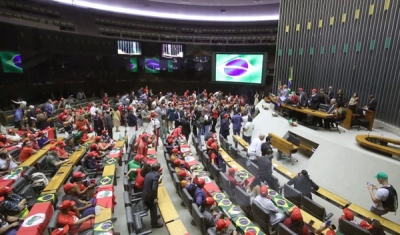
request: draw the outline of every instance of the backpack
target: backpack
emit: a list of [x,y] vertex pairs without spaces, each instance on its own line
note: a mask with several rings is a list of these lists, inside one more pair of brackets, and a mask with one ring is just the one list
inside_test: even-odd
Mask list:
[[31,177],[33,184],[37,185],[35,184],[40,184],[44,186],[47,186],[49,182],[49,181],[46,176],[42,173],[41,172],[37,172],[32,174],[32,179]]
[[381,187],[387,189],[389,192],[388,196],[385,201],[382,201],[382,205],[384,209],[390,212],[396,212],[398,207],[398,200],[397,193],[393,186],[390,185],[389,187]]

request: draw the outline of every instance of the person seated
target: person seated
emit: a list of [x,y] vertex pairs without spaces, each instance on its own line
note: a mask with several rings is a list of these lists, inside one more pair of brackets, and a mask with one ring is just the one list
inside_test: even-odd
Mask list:
[[69,157],[70,155],[65,149],[66,145],[64,141],[60,141],[58,142],[57,143],[57,154],[59,157],[60,158],[65,159]]
[[138,170],[141,169],[141,160],[139,155],[136,155],[133,160],[129,161],[128,164],[128,171],[126,175],[124,176],[131,182],[135,182],[136,178],[138,174]]
[[227,177],[231,183],[231,187],[234,188],[236,186],[242,187],[242,183],[244,182],[238,182],[235,178],[235,172],[236,172],[235,168],[232,167],[228,169],[228,174],[226,174]]
[[200,206],[200,211],[203,215],[205,224],[204,225],[206,228],[207,229],[215,227],[216,223],[216,217],[213,212],[213,207],[215,203],[214,199],[211,197],[206,197],[206,198],[202,203],[201,208]]
[[9,152],[5,149],[0,152],[0,171],[7,172],[8,172],[18,167],[20,163],[18,162],[7,153]]
[[260,187],[260,195],[256,196],[252,203],[255,203],[259,205],[266,214],[269,214],[270,220],[271,225],[274,225],[285,220],[286,216],[284,212],[282,211],[277,207],[275,205],[271,200],[271,199],[268,194],[268,188],[265,184]]
[[34,134],[28,134],[29,141],[32,143],[32,148],[35,150],[40,150],[40,147],[37,140],[35,139],[38,137]]
[[58,222],[59,226],[63,227],[68,225],[69,227],[69,233],[67,234],[78,234],[78,232],[82,232],[93,228],[95,215],[93,214],[89,214],[85,216],[79,216],[79,211],[76,207],[76,202],[71,200],[64,200],[59,207],[60,211],[58,218]]
[[102,133],[102,141],[105,143],[109,144],[113,142],[113,141],[109,135],[108,131],[107,130],[103,130]]
[[32,148],[32,145],[30,141],[24,141],[22,145],[21,150],[18,161],[22,163],[31,157],[32,155],[37,153],[37,151]]
[[355,113],[355,112],[358,107],[358,102],[359,98],[357,93],[355,92],[351,98],[350,99],[348,104],[348,108],[351,110]]
[[8,215],[15,216],[22,218],[26,218],[29,213],[29,211],[27,205],[27,200],[21,196],[13,192],[13,187],[9,187],[5,186],[7,187],[0,187],[0,196],[5,198],[4,199],[4,200],[0,207],[0,210],[4,213]]
[[288,103],[292,104],[296,104],[296,106],[299,102],[299,100],[297,96],[295,91],[292,91],[290,95],[289,96]]
[[170,162],[174,162],[175,160],[181,158],[179,157],[180,153],[180,150],[179,152],[178,148],[174,148],[171,150],[170,159],[169,158]]
[[377,100],[376,100],[374,95],[370,94],[368,100],[369,100],[367,105],[363,107],[363,109],[373,111],[375,111],[377,104]]
[[73,173],[71,183],[76,183],[78,187],[77,194],[80,198],[81,199],[89,201],[93,196],[95,192],[95,187],[96,185],[95,180],[85,180],[86,174],[78,171]]
[[12,144],[16,144],[22,140],[22,138],[17,134],[13,128],[9,128],[7,131],[7,133],[6,137],[7,141],[11,143]]
[[142,169],[137,169],[136,174],[137,172],[136,179],[133,186],[134,190],[135,193],[143,191],[144,179],[147,173],[151,172],[152,170],[152,166],[148,164],[144,164]]
[[[9,235],[16,235],[21,225],[24,220],[23,218],[19,218],[19,217],[0,214],[0,234]],[[4,197],[0,197],[0,207],[4,200]]]
[[8,146],[10,144],[7,142],[7,138],[6,135],[0,134],[0,148],[3,148]]
[[96,158],[100,158],[100,159],[107,155],[107,153],[103,153],[99,150],[99,146],[97,144],[93,143],[92,145],[91,143],[90,150],[88,151],[93,152],[95,152],[97,154]]
[[206,195],[206,194],[203,189],[205,182],[204,178],[198,178],[196,177],[193,182],[185,187],[189,193],[192,197],[193,198],[193,202],[196,203],[196,204],[199,208],[203,202],[204,199],[205,201]]
[[68,159],[62,160],[61,161],[57,154],[57,147],[55,146],[51,146],[48,153],[46,157],[47,170],[52,170],[52,175],[55,174],[61,165],[69,161]]
[[44,132],[40,131],[39,130],[38,135],[39,139],[37,139],[38,144],[40,148],[41,148],[47,144],[49,143],[49,139],[48,138],[45,134]]
[[368,230],[371,234],[372,235],[385,235],[384,228],[380,222],[380,221],[373,219],[368,219],[370,220],[365,220],[361,221],[360,226]]
[[356,224],[354,225],[358,225],[358,223],[354,220],[354,216],[353,212],[348,209],[349,208],[344,208],[343,211],[343,215],[340,216],[338,221],[340,222],[341,219],[346,220],[350,222]]
[[174,167],[174,170],[177,175],[178,175],[181,170],[185,170],[186,169],[185,162],[184,160],[179,159],[175,159],[173,163]]
[[207,154],[211,148],[212,149],[211,145],[214,143],[218,144],[216,143],[218,143],[217,140],[217,136],[214,132],[212,135],[206,142]]
[[100,151],[104,151],[111,150],[112,146],[111,144],[103,143],[101,143],[102,139],[102,137],[100,136],[96,136],[95,139],[95,144],[99,145],[98,146],[98,148]]
[[189,172],[186,170],[182,169],[178,174],[178,178],[180,181],[181,188],[184,188],[191,183],[192,176],[191,176],[190,172]]
[[77,184],[75,183],[66,183],[63,187],[65,194],[62,198],[62,201],[68,200],[73,201],[76,203],[77,210],[80,212],[83,217],[93,214],[94,216],[95,212],[95,198],[92,197],[89,201],[79,199],[78,195],[80,191]]
[[309,235],[309,231],[305,224],[304,224],[302,215],[300,209],[296,206],[295,206],[292,211],[290,217],[285,219],[284,224],[286,226],[291,230],[296,233],[300,235]]
[[252,200],[257,196],[260,194],[261,181],[259,177],[255,177],[253,181],[249,184],[246,185],[246,192],[250,195]]
[[[214,231],[211,233],[214,233],[220,235],[236,235],[237,233],[237,231],[235,229],[232,233],[228,233],[227,231],[231,223],[231,222],[228,217],[226,219],[222,213],[221,218],[216,220],[215,225],[215,227],[208,229]],[[255,235],[255,233],[251,234],[248,234],[248,232],[246,232],[245,235]]]
[[87,169],[94,170],[102,170],[104,166],[103,167],[102,161],[100,161],[96,159],[96,154],[97,156],[99,155],[95,152],[89,152],[87,155],[86,161],[85,164]]

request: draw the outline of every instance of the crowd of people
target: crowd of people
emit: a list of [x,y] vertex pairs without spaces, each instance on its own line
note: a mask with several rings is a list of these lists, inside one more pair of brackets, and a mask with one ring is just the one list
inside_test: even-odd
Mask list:
[[[171,92],[154,94],[148,87],[143,87],[138,90],[111,98],[106,92],[99,103],[89,102],[87,107],[72,107],[71,103],[62,98],[60,102],[49,100],[42,108],[30,106],[26,109],[26,102],[18,101],[20,106],[15,112],[14,121],[14,128],[9,128],[6,135],[0,135],[0,143],[2,147],[12,144],[18,144],[22,141],[20,158],[16,161],[4,151],[0,152],[0,170],[5,174],[31,156],[49,141],[42,131],[54,124],[63,130],[71,151],[94,135],[95,142],[91,146],[87,157],[86,168],[100,170],[104,167],[102,161],[108,150],[112,149],[114,142],[113,130],[118,133],[124,130],[130,140],[135,139],[133,150],[136,154],[128,164],[129,170],[125,177],[132,183],[135,192],[142,192],[143,202],[150,211],[151,224],[154,229],[164,226],[158,220],[156,205],[157,201],[157,190],[162,170],[159,164],[147,165],[143,159],[147,156],[149,144],[157,148],[161,145],[161,140],[165,141],[170,160],[181,183],[181,187],[187,189],[202,212],[210,229],[214,229],[221,235],[229,225],[229,221],[213,212],[213,199],[206,196],[203,188],[205,183],[203,178],[195,177],[187,168],[179,148],[179,140],[190,140],[190,134],[196,137],[199,146],[206,148],[210,161],[219,167],[223,160],[219,153],[218,134],[227,140],[229,135],[241,135],[249,145],[247,152],[247,166],[252,162],[257,164],[259,168],[254,180],[249,185],[236,181],[234,168],[228,168],[227,175],[233,186],[243,187],[253,197],[253,203],[258,203],[270,216],[271,224],[282,222],[298,234],[305,234],[309,232],[302,222],[300,211],[296,208],[289,214],[275,206],[267,194],[268,188],[279,191],[279,183],[272,175],[272,165],[273,151],[268,138],[261,134],[253,139],[255,107],[249,104],[249,97],[230,94],[225,94],[221,91],[213,92],[185,91],[181,97]],[[93,225],[95,206],[93,198],[95,183],[86,180],[84,173],[78,172],[73,178],[73,182],[64,185],[65,194],[60,207],[61,213],[58,221],[61,226],[69,225],[71,230],[80,231]],[[346,103],[342,91],[335,96],[331,90],[325,96],[323,91],[318,92],[314,89],[310,98],[303,104],[305,95],[300,87],[300,99],[296,101],[297,96],[288,94],[287,87],[283,86],[279,96],[286,96],[295,103],[316,108],[321,102],[338,104],[334,109]],[[370,210],[375,213],[381,215],[390,211],[384,202],[388,200],[394,189],[387,183],[388,176],[383,173],[377,176],[379,182],[383,187],[379,188],[371,184],[369,187],[374,205]],[[304,170],[287,183],[311,199],[313,190],[318,190],[318,185],[311,180],[307,171]],[[66,143],[62,141],[51,147],[46,162],[56,171],[59,166],[68,161],[70,153],[65,149]],[[368,229],[379,231],[379,222],[366,221],[361,223]],[[9,215],[2,215],[4,220],[14,224],[14,218]],[[254,96],[254,105],[258,104],[260,96],[257,92]],[[347,106],[354,106],[357,99],[353,99]],[[322,227],[314,233],[319,234],[327,227]],[[330,234],[334,234],[334,227],[329,227]],[[370,102],[370,110],[374,109],[373,102]],[[84,98],[85,94],[81,91],[80,98]],[[25,115],[29,124],[25,125]]]

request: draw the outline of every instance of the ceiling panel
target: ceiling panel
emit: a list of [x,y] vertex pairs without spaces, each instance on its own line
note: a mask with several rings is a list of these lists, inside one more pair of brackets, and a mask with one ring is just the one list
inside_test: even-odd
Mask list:
[[258,5],[269,4],[278,3],[281,1],[279,0],[149,0],[147,1],[153,2],[157,2],[173,4],[180,4],[196,6],[247,6]]

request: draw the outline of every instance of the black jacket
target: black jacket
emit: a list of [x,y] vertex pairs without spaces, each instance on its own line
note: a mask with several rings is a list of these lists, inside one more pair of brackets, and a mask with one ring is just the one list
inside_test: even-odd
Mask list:
[[302,193],[303,195],[308,197],[311,198],[311,193],[312,189],[316,191],[319,189],[319,186],[312,181],[307,174],[307,176],[305,176],[300,174],[300,176],[297,176],[289,181],[288,183],[289,185],[293,185],[294,183],[294,188]]
[[134,112],[129,112],[127,118],[127,122],[129,127],[133,127],[137,125],[137,117],[132,113]]
[[160,177],[158,173],[153,171],[152,171],[147,174],[146,175],[144,181],[142,195],[142,200],[143,200],[148,203],[153,203],[156,198],[157,200],[158,185],[159,177]]
[[270,159],[266,156],[262,156],[257,159],[258,166],[258,176],[263,179],[264,179],[271,176],[272,174],[272,164]]

